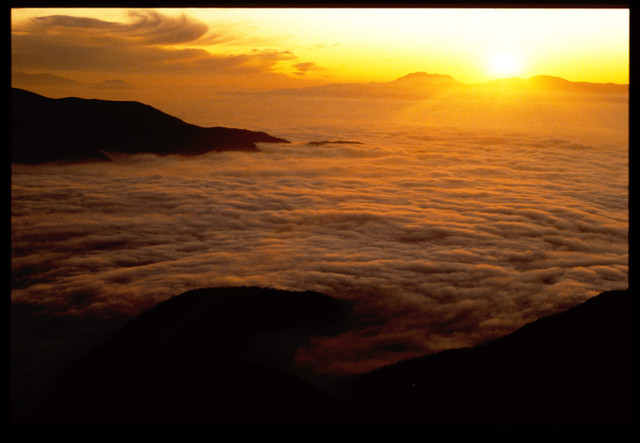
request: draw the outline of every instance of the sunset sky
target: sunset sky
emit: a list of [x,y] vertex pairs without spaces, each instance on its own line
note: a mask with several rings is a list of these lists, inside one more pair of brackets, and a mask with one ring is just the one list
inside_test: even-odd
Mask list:
[[81,82],[96,82],[117,79],[139,86],[183,85],[250,89],[304,86],[340,82],[387,82],[413,72],[446,73],[463,83],[479,83],[502,77],[558,76],[572,81],[629,83],[629,9],[394,9],[242,8],[220,9],[12,9],[12,64],[14,70],[27,73],[51,73]]

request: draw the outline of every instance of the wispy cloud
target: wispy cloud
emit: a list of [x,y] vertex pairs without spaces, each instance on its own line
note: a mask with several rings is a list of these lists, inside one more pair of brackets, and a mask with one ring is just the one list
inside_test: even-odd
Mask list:
[[301,62],[299,63],[295,63],[293,67],[295,68],[297,76],[298,75],[304,75],[309,71],[322,71],[327,70],[313,62]]
[[270,72],[278,62],[297,58],[290,51],[244,48],[235,48],[231,51],[213,53],[206,48],[234,41],[240,34],[227,26],[216,27],[185,15],[170,16],[151,10],[129,12],[130,22],[122,23],[85,17],[58,15],[36,17],[25,23],[14,27],[12,38],[12,64],[15,69],[28,69],[44,71],[77,71],[129,72],[182,73],[196,74],[204,72]]
[[147,45],[168,45],[198,41],[209,33],[209,26],[183,14],[178,17],[169,16],[150,10],[144,11],[129,11],[131,23],[121,23],[86,17],[62,15],[41,16],[33,18],[21,26],[14,28],[20,34],[30,34],[35,33],[53,36],[74,35],[83,39],[87,38],[102,41],[106,38],[122,41],[126,39]]

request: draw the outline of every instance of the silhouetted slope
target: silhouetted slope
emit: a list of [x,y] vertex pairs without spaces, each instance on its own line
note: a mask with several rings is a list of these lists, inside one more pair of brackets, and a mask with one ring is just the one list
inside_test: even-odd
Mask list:
[[11,103],[11,146],[13,163],[34,163],[56,161],[93,160],[109,158],[102,151],[132,154],[139,153],[196,155],[212,151],[229,150],[257,150],[256,142],[288,142],[261,132],[219,127],[205,128],[189,124],[142,103],[122,101],[91,100],[76,98],[50,99],[28,91],[12,88]]
[[333,398],[290,373],[293,352],[313,334],[336,334],[350,323],[350,305],[314,292],[292,292],[246,287],[195,290],[166,301],[139,316],[67,375],[47,407],[31,421],[35,423],[356,423],[626,423],[628,419],[628,337],[629,291],[609,291],[565,312],[540,319],[500,339],[472,348],[451,350],[398,363],[346,381],[346,398]]
[[10,308],[11,331],[10,335],[11,381],[11,420],[19,423],[39,408],[43,400],[49,396],[60,376],[73,367],[73,364],[93,350],[114,332],[120,329],[130,320],[123,316],[114,315],[107,318],[79,317],[72,315],[63,315],[50,310],[47,306],[12,301]]
[[334,400],[308,383],[286,371],[296,348],[304,343],[310,334],[332,333],[350,308],[341,302],[313,292],[292,292],[243,287],[196,290],[171,298],[139,316],[66,376],[57,393],[33,421],[45,423],[211,423],[262,422],[309,423],[333,421],[339,407]]
[[377,370],[354,381],[354,409],[363,410],[363,422],[372,416],[375,422],[406,423],[626,423],[628,419],[628,341],[629,290],[603,293],[565,312],[550,316],[529,324],[509,335],[482,346],[447,351],[407,361]]

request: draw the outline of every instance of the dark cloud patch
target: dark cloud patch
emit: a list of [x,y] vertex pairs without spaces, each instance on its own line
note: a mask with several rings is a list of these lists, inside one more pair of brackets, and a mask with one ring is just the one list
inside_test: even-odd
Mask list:
[[115,23],[93,18],[57,15],[45,16],[32,18],[29,25],[17,29],[22,32],[33,30],[41,32],[54,32],[61,29],[105,30],[112,30],[119,25]]
[[296,74],[299,75],[304,76],[309,71],[321,71],[325,69],[313,62],[300,62],[293,65],[296,71]]
[[[118,40],[116,36],[94,36],[84,39],[77,36],[36,34],[18,35],[12,41],[12,66],[21,69],[32,69],[57,71],[96,70],[107,72],[146,72],[161,69],[175,69],[177,62],[192,62],[198,59],[208,57],[208,53],[202,49],[178,48],[170,50],[162,48]],[[223,65],[230,62],[224,58],[219,62]]]

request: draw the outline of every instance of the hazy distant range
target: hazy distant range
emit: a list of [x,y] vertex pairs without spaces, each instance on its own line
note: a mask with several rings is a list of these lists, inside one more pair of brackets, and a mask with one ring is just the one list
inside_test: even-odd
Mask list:
[[[576,304],[603,291],[626,287],[628,279],[628,94],[627,86],[578,84],[550,77],[496,82],[471,89],[446,76],[415,74],[388,84],[336,85],[296,91],[204,94],[180,106],[156,93],[143,102],[199,126],[221,126],[260,131],[289,142],[257,143],[258,150],[213,152],[195,156],[138,154],[101,162],[22,164],[12,165],[12,301],[36,310],[89,319],[130,317],[186,290],[206,287],[247,285],[294,290],[310,290],[353,302],[360,323],[343,334],[315,339],[296,351],[296,363],[322,373],[358,373],[411,357],[454,347],[473,345],[507,333],[525,323]],[[50,85],[27,87],[14,79],[14,85],[42,94]],[[87,98],[109,99],[105,89],[93,89]]]

